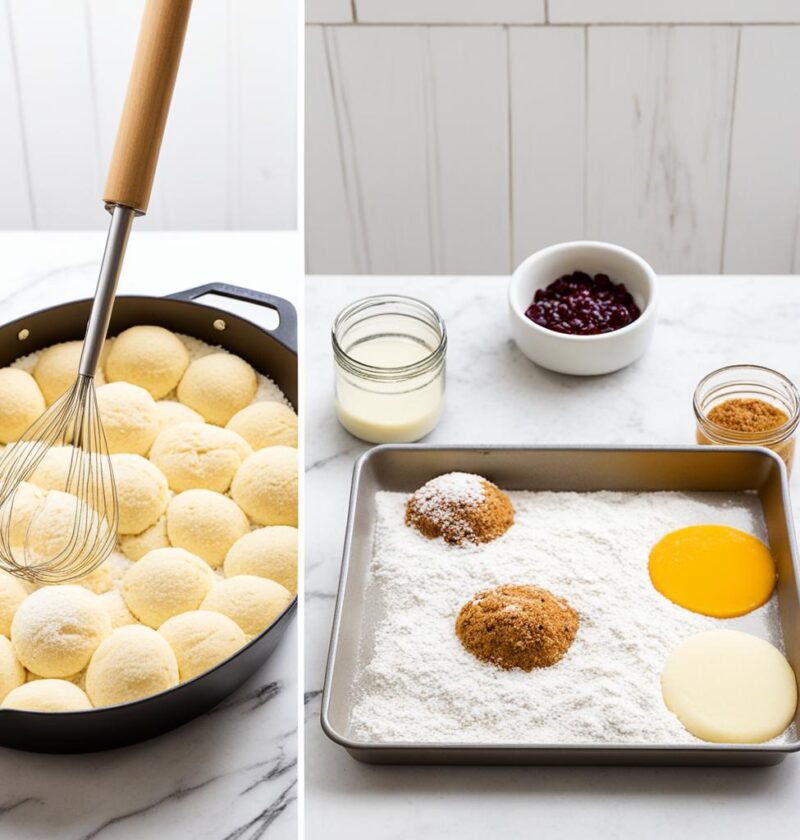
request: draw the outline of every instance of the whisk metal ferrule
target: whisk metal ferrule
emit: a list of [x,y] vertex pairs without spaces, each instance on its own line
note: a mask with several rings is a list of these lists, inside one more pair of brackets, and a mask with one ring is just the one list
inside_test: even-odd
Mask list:
[[95,375],[100,356],[109,325],[115,296],[128,239],[136,211],[126,206],[114,205],[111,211],[111,218],[92,308],[88,324],[78,370],[79,374],[90,377]]

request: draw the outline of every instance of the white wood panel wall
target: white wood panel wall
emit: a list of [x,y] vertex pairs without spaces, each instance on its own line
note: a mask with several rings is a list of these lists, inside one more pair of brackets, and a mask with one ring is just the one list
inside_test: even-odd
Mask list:
[[[297,91],[298,21],[296,0],[195,0],[149,212],[139,225],[152,229],[294,229],[297,224]],[[0,0],[0,228],[77,229],[106,227],[107,221],[101,198],[139,26],[144,0]]]
[[[436,24],[411,16],[410,4],[396,0],[359,0],[335,5],[328,20],[325,5],[309,1],[309,12],[319,23],[307,26],[306,159],[306,222],[307,268],[310,273],[506,273],[537,247],[581,236],[606,239],[633,247],[663,272],[800,272],[800,31],[796,2],[625,2],[621,0],[554,0],[499,4],[491,25],[485,24],[488,4],[443,0],[426,7]],[[513,15],[540,13],[549,15],[543,24],[516,21]]]
[[585,233],[588,238],[610,240],[634,249],[658,267],[668,266],[672,273],[716,273],[721,260],[728,155],[735,74],[738,32],[730,27],[671,27],[635,28],[599,27],[588,30]]

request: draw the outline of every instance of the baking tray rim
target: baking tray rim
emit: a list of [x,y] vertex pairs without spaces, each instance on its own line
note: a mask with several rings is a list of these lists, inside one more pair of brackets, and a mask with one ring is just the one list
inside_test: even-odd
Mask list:
[[589,752],[630,754],[687,752],[710,755],[725,753],[780,754],[786,755],[800,751],[800,735],[793,741],[779,744],[695,743],[680,744],[618,743],[582,743],[576,744],[509,742],[383,742],[357,741],[341,733],[331,722],[329,716],[334,667],[339,645],[340,626],[342,619],[345,583],[348,578],[353,528],[362,473],[371,460],[386,451],[489,452],[497,451],[598,452],[661,452],[704,453],[715,452],[730,454],[750,452],[764,456],[775,463],[779,471],[782,503],[786,521],[790,555],[796,576],[800,579],[800,566],[792,516],[787,515],[791,509],[787,469],[783,460],[770,449],[762,446],[688,445],[556,444],[528,445],[502,444],[490,445],[468,444],[432,444],[381,444],[370,448],[357,458],[353,469],[343,552],[323,686],[320,719],[322,730],[328,738],[352,753],[440,753],[444,751],[461,752],[555,753],[559,754]]

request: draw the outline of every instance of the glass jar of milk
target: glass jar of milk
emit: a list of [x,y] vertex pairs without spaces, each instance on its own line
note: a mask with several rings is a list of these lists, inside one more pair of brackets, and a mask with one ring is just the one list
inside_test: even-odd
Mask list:
[[335,391],[337,415],[342,426],[357,438],[373,443],[401,443],[417,441],[432,431],[440,419],[443,404],[447,339],[444,323],[435,310],[422,301],[399,295],[369,297],[356,301],[340,312],[333,325],[332,342],[335,361]]

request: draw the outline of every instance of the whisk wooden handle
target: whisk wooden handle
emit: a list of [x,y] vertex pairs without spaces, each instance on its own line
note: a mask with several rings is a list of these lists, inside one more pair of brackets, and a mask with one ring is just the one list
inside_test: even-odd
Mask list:
[[161,144],[181,56],[192,0],[147,0],[139,36],[135,57],[103,197],[106,204],[119,204],[143,213],[147,210]]

